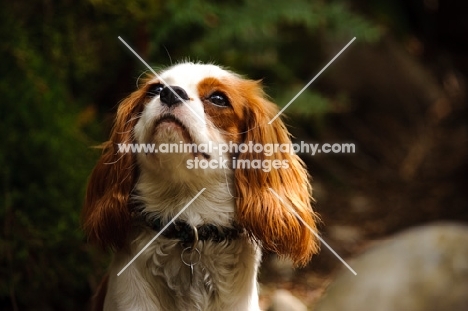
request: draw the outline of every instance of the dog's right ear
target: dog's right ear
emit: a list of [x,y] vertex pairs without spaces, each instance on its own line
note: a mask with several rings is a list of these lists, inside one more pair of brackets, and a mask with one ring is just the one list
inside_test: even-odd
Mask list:
[[138,175],[134,154],[119,152],[118,143],[134,143],[133,131],[143,108],[146,96],[146,88],[144,87],[133,93],[122,102],[118,109],[114,126],[111,133],[110,140],[102,144],[103,152],[89,179],[84,206],[82,213],[82,222],[83,228],[89,240],[105,248],[109,247],[117,249],[123,246],[127,237],[131,224],[130,196],[134,187]]
[[[287,256],[298,266],[304,266],[319,249],[318,240],[313,233],[316,229],[316,223],[318,216],[312,209],[311,187],[307,170],[302,160],[295,153],[283,152],[276,152],[268,157],[265,153],[248,152],[239,154],[238,161],[265,163],[267,161],[281,163],[280,167],[266,171],[262,169],[235,169],[237,196],[237,220],[254,239],[261,241],[262,247],[277,254]],[[250,94],[246,111],[246,129],[243,144],[251,143],[264,145],[272,143],[291,146],[290,134],[282,121],[276,117],[278,113],[277,106],[266,98],[258,83],[249,81],[243,83],[244,94]],[[268,123],[274,119],[271,125]]]

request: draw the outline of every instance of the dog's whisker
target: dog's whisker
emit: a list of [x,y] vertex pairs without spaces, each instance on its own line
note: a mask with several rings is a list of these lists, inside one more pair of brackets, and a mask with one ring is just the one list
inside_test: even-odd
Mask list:
[[112,165],[117,163],[126,155],[122,153],[122,155],[114,161],[110,162],[105,162],[102,164],[107,165]]
[[232,194],[230,188],[230,184],[227,174],[226,170],[228,169],[224,168],[223,169],[225,179],[226,189],[231,198],[238,198]]

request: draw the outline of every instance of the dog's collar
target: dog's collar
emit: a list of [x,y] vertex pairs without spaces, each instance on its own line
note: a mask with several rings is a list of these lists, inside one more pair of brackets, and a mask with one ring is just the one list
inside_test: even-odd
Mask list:
[[[198,226],[192,226],[183,221],[175,221],[168,226],[165,230],[161,232],[161,235],[167,238],[180,240],[185,245],[192,244],[197,241],[210,241],[217,242],[236,240],[245,230],[235,223],[230,227],[218,226],[211,224],[206,224]],[[160,218],[147,219],[145,221],[146,225],[156,232],[160,232],[167,224],[163,223]]]

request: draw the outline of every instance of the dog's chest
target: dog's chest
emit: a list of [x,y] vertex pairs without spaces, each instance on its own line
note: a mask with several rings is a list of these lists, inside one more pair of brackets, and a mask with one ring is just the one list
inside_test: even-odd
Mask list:
[[195,250],[187,248],[176,241],[162,239],[155,244],[146,260],[147,276],[161,300],[168,308],[178,310],[220,310],[236,303],[236,295],[237,300],[241,299],[247,280],[254,278],[258,263],[258,251],[254,245],[244,237],[233,241],[215,242],[199,242]]

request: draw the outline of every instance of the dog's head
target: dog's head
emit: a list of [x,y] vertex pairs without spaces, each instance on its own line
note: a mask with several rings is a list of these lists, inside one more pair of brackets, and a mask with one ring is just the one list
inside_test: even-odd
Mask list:
[[[205,170],[195,169],[185,164],[198,161],[225,160],[229,162],[228,172],[234,177],[236,204],[235,221],[266,249],[289,257],[297,264],[305,264],[318,249],[316,239],[310,229],[315,230],[315,215],[311,207],[311,189],[306,168],[298,156],[289,152],[258,152],[253,146],[260,148],[268,144],[291,144],[288,131],[279,117],[269,124],[278,112],[277,107],[267,99],[259,82],[245,79],[231,72],[214,65],[183,63],[169,68],[153,78],[146,80],[139,88],[120,104],[110,139],[104,146],[103,153],[90,178],[83,215],[84,228],[90,239],[102,245],[118,248],[123,245],[132,222],[130,198],[140,175],[143,171],[163,179],[168,183],[180,184],[194,180],[209,180],[226,173],[226,166],[209,167]],[[141,149],[143,145],[150,147],[177,145],[182,146],[212,146],[201,151],[193,149],[167,153]],[[140,149],[135,152],[122,152],[122,144],[133,144]],[[228,151],[220,153],[228,145]]]

